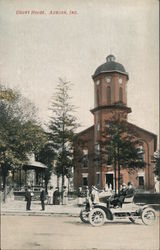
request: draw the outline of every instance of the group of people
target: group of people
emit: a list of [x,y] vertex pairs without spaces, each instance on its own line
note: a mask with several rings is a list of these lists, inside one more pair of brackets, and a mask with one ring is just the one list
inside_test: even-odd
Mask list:
[[[32,197],[34,196],[33,192],[32,192],[30,187],[29,186],[25,193],[26,206],[26,210],[31,210],[31,205]],[[42,209],[43,210],[45,210],[45,200],[46,196],[45,193],[45,188],[42,187],[41,189],[40,198]]]
[[[78,195],[78,204],[81,205],[82,205],[84,201],[83,202],[83,197],[86,198],[90,197],[93,203],[98,203],[101,201],[98,199],[105,197],[107,195],[113,196],[114,194],[114,193],[110,186],[109,186],[107,190],[100,190],[95,186],[93,185],[91,189],[89,190],[88,186],[86,186],[85,195],[84,194],[83,190],[82,192],[82,187],[79,188]],[[118,195],[127,197],[128,198],[132,197],[134,194],[135,190],[131,182],[128,182],[127,186],[124,182],[122,185],[120,191]]]
[[[47,200],[47,204],[50,205],[59,205],[60,203],[60,193],[57,186],[54,190],[53,187],[50,187],[47,193],[47,195],[44,187],[42,187],[41,190],[40,194],[40,198],[42,209],[43,210],[45,210],[45,200]],[[25,194],[26,206],[26,210],[31,210],[31,204],[32,198],[34,195],[32,191],[31,192],[31,187],[29,186],[26,191]],[[63,194],[63,204],[67,204],[67,196],[68,198],[66,187],[64,187]]]
[[[58,187],[55,188],[55,191],[52,186],[51,186],[49,190],[48,189],[47,204],[50,205],[59,205],[60,203],[60,197],[61,195],[58,189]],[[63,189],[63,205],[66,205],[68,201],[67,202],[68,197],[68,194],[66,186],[64,186]]]

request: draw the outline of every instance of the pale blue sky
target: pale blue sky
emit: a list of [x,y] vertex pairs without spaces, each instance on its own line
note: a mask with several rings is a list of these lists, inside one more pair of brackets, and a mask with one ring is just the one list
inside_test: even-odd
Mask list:
[[[48,120],[49,113],[48,109],[59,77],[66,79],[74,84],[72,92],[74,104],[79,107],[77,114],[79,122],[83,125],[82,130],[93,124],[93,116],[89,111],[93,106],[94,102],[93,83],[91,76],[99,65],[105,62],[106,56],[111,53],[115,55],[118,62],[123,64],[130,77],[128,84],[128,106],[132,107],[132,112],[129,116],[129,121],[137,125],[154,133],[158,134],[159,80],[159,11],[158,0],[84,0],[70,0],[66,1],[62,0],[51,0],[47,1],[37,0],[32,1],[30,0],[0,0],[0,35],[1,39],[0,52],[1,83],[9,87],[18,87],[24,95],[34,102],[39,109],[40,115],[43,122]],[[46,15],[16,15],[16,10],[44,10]],[[49,15],[50,10],[67,11],[74,10],[79,13],[76,15]]]

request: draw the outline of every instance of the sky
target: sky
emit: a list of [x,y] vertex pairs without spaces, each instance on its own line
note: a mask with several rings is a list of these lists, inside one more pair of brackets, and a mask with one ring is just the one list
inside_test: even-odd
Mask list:
[[[156,134],[159,132],[159,23],[159,5],[158,0],[70,0],[26,0],[0,0],[0,83],[7,87],[19,89],[25,97],[29,99],[38,107],[40,119],[44,123],[49,122],[51,102],[59,77],[74,84],[70,95],[73,97],[73,103],[77,108],[76,116],[81,124],[81,130],[93,125],[93,116],[89,110],[93,108],[94,102],[94,92],[92,76],[99,65],[105,63],[107,55],[112,54],[116,57],[116,61],[122,64],[129,74],[128,89],[128,98],[127,105],[132,108],[132,112],[129,116],[128,120],[136,125]],[[61,14],[66,11],[67,14]],[[58,14],[54,13],[58,10]]]

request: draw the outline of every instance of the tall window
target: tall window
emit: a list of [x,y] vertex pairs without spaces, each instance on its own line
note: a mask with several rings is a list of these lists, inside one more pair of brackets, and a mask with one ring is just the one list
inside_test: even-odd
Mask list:
[[97,90],[97,106],[99,106],[99,90]]
[[89,150],[85,149],[83,151],[83,159],[82,160],[83,168],[88,168],[88,151]]
[[101,144],[97,143],[95,145],[95,152],[98,154],[100,154],[100,145]]
[[111,103],[111,87],[109,86],[107,86],[107,105],[110,105]]
[[100,131],[100,122],[97,122],[97,131]]
[[96,144],[95,145],[95,158],[96,166],[99,166],[100,164],[101,157],[100,154],[100,144],[98,143]]
[[96,184],[99,185],[100,183],[100,173],[96,173]]
[[122,102],[123,102],[123,90],[121,86],[119,89],[119,101]]
[[143,162],[145,161],[145,153],[144,149],[142,145],[141,145],[137,147],[138,158]]

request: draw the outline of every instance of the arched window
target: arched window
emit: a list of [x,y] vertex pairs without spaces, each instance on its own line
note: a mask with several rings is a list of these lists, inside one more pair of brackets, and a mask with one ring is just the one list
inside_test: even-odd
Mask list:
[[121,86],[119,89],[119,101],[122,102],[123,102],[123,90]]
[[107,105],[110,105],[111,103],[111,87],[109,86],[107,86]]
[[99,106],[99,90],[97,90],[97,106]]

